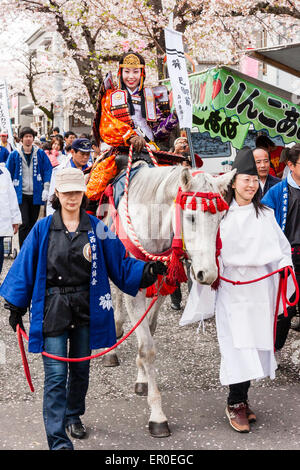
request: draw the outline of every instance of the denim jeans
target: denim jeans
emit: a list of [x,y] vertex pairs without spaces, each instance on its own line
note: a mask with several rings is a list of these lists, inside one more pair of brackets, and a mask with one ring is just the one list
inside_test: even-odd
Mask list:
[[[45,375],[44,384],[43,417],[49,448],[51,450],[58,450],[63,447],[67,447],[73,450],[73,445],[65,430],[66,426],[73,423],[80,422],[80,416],[84,414],[85,410],[85,398],[87,393],[89,380],[89,361],[75,362],[65,362],[49,358],[43,355],[44,371]],[[85,357],[90,355],[89,336],[89,326],[75,328],[65,332],[63,335],[54,337],[45,337],[44,342],[44,350],[51,354],[67,358],[68,344],[69,339],[69,357]]]

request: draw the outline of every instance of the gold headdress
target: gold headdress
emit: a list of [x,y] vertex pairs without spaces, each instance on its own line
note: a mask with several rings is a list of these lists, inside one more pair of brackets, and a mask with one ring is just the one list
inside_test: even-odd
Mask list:
[[124,54],[121,59],[119,63],[118,78],[119,76],[119,88],[122,88],[122,68],[140,68],[141,70],[141,77],[139,89],[140,91],[143,87],[145,78],[145,61],[143,57],[138,53],[132,51],[128,51],[130,52]]

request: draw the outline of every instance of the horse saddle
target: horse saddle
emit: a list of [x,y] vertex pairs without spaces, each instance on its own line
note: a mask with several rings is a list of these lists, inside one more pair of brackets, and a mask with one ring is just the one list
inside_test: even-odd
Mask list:
[[[127,151],[122,149],[121,149],[115,158],[115,162],[119,171],[124,170],[127,168],[128,162],[128,148]],[[144,150],[139,153],[135,152],[133,152],[132,161],[132,163],[139,161],[147,162],[148,166],[154,166],[147,150],[144,151]]]
[[[115,208],[117,209],[119,204],[120,200],[124,194],[125,180],[126,173],[124,170],[121,174],[117,175],[111,183],[111,184],[113,188],[113,195]],[[135,166],[137,167],[131,169],[129,177],[129,181],[131,181],[133,177],[134,177],[141,167],[142,166]],[[127,157],[128,159],[128,154]],[[125,167],[126,168],[127,164]]]
[[[190,163],[190,157],[186,155],[176,154],[164,151],[158,150],[153,150],[152,153],[156,160],[159,165],[164,165],[171,166],[185,162]],[[127,169],[129,148],[127,147],[118,147],[118,153],[116,156],[115,161],[119,170]],[[142,161],[146,162],[150,166],[154,166],[151,158],[147,150],[143,149],[140,153],[133,152],[133,156],[132,161],[134,163],[138,161]]]

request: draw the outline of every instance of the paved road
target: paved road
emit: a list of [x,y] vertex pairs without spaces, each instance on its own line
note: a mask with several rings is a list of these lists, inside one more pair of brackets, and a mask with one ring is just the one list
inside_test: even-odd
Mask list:
[[[91,374],[86,413],[83,420],[87,427],[89,435],[87,439],[80,441],[74,440],[75,449],[112,451],[129,450],[154,450],[162,452],[168,450],[258,450],[298,450],[300,446],[300,333],[291,330],[283,355],[282,366],[273,382],[267,379],[253,383],[250,392],[251,406],[258,415],[258,422],[253,425],[249,434],[240,434],[231,429],[224,414],[227,390],[220,385],[218,376],[219,362],[219,353],[213,319],[206,321],[206,332],[197,333],[197,325],[178,327],[180,313],[171,311],[168,299],[163,306],[156,333],[157,359],[156,363],[158,383],[161,390],[164,410],[168,418],[172,434],[169,438],[157,439],[150,437],[147,423],[149,416],[146,398],[133,394],[136,371],[135,364],[136,346],[135,335],[130,336],[121,346],[119,353],[121,365],[115,368],[103,368],[102,358],[91,361]],[[0,450],[45,450],[47,446],[42,419],[43,372],[41,356],[30,354],[28,356],[35,392],[31,393],[25,380],[15,333],[8,327],[7,316],[1,299],[0,306]],[[11,261],[6,260],[4,270],[8,269]],[[126,322],[126,331],[131,327]],[[188,293],[184,290],[184,300]]]
[[[257,388],[252,394],[252,405],[258,416],[258,422],[253,425],[250,434],[239,434],[230,428],[224,414],[224,392],[187,391],[179,393],[165,392],[163,396],[164,408],[168,416],[172,434],[169,438],[157,439],[151,437],[148,432],[146,399],[132,395],[122,399],[116,398],[102,400],[88,399],[84,420],[90,436],[84,440],[74,440],[75,450],[105,450],[109,451],[132,450],[154,450],[158,451],[177,450],[300,450],[300,394],[299,385],[284,387]],[[47,445],[43,430],[42,413],[42,403],[40,399],[28,401],[19,401],[0,406],[0,450],[47,450]]]

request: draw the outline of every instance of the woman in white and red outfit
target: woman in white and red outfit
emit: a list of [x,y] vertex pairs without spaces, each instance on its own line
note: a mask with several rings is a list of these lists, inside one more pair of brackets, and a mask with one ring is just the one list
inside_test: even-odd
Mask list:
[[[194,282],[191,293],[197,300],[192,307],[188,303],[179,324],[184,325],[200,319],[195,314],[195,310],[207,308],[206,299],[210,293],[211,312],[213,312],[215,299],[216,327],[221,356],[220,375],[221,384],[229,387],[226,412],[230,424],[237,432],[250,432],[250,422],[256,421],[256,416],[249,406],[248,399],[248,392],[251,380],[267,377],[274,379],[277,366],[274,354],[274,321],[279,275],[276,274],[258,282],[237,286],[222,280],[214,297],[210,286],[200,286]],[[248,281],[262,277],[286,266],[292,266],[291,246],[277,223],[272,210],[261,204],[258,195],[259,181],[253,153],[250,148],[244,148],[238,152],[233,166],[237,171],[226,197],[227,202],[230,206],[220,225],[220,232],[222,247],[219,259],[221,277],[235,281]]]

